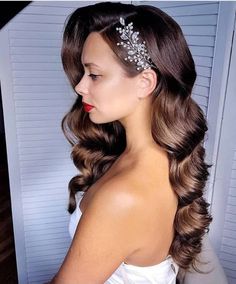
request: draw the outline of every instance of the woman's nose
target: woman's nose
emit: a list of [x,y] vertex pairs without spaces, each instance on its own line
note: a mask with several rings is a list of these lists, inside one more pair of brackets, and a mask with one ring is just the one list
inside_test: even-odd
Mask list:
[[87,94],[88,92],[86,85],[83,79],[84,78],[82,78],[79,83],[74,87],[76,88],[74,88],[76,93],[82,96]]
[[77,94],[80,95],[81,95],[81,93],[80,89],[79,84],[77,84],[74,89]]

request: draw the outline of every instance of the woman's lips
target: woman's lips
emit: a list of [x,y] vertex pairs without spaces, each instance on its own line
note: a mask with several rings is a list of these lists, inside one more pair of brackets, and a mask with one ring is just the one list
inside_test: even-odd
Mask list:
[[95,107],[93,106],[83,102],[83,106],[85,111],[88,112],[90,111]]

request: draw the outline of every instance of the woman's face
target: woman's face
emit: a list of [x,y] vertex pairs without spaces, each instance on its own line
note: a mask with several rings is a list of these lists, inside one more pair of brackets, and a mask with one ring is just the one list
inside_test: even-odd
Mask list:
[[135,110],[139,101],[137,94],[137,75],[133,78],[128,78],[124,73],[124,71],[115,59],[115,55],[108,45],[98,33],[92,32],[87,38],[84,44],[81,59],[84,69],[84,74],[80,82],[76,85],[75,90],[78,94],[82,96],[82,100],[84,104],[84,110],[88,112],[91,120],[95,123],[105,123],[117,120],[122,121],[130,116]]

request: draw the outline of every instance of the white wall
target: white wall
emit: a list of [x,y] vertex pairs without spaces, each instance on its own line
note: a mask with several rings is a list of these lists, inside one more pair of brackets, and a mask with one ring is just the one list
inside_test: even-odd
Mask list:
[[[70,241],[67,229],[69,216],[66,211],[67,199],[67,184],[75,170],[69,158],[69,147],[60,129],[61,119],[71,104],[74,98],[63,72],[60,60],[60,49],[63,24],[68,14],[81,5],[86,5],[93,2],[33,2],[16,16],[0,33],[0,77],[2,85],[4,114],[5,121],[10,181],[18,269],[20,284],[33,283],[41,283],[48,280],[57,270],[66,253]],[[217,157],[218,125],[217,120],[220,114],[222,94],[219,89],[222,84],[222,78],[225,70],[217,64],[222,61],[222,51],[226,61],[228,46],[221,43],[227,38],[227,28],[223,24],[226,20],[231,11],[228,3],[197,1],[191,2],[145,1],[144,4],[154,5],[162,9],[170,15],[181,25],[194,58],[198,75],[193,94],[194,99],[198,102],[204,111],[210,124],[209,136],[205,144],[207,149],[207,158],[209,162],[215,162]],[[214,180],[216,167],[213,167],[207,198],[211,203],[214,192]],[[223,25],[225,30],[224,35],[221,32]],[[141,0],[134,4],[143,4]]]

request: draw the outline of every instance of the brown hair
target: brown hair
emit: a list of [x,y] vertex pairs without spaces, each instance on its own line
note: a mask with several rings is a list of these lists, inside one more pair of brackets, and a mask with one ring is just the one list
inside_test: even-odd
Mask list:
[[[62,49],[62,59],[64,68],[73,88],[77,85],[83,75],[83,68],[81,62],[81,56],[83,45],[89,33],[97,31],[109,45],[117,57],[118,61],[123,67],[128,77],[132,77],[143,71],[137,71],[135,65],[124,60],[127,54],[125,49],[120,47],[115,44],[121,40],[115,28],[119,26],[119,18],[123,17],[126,23],[133,22],[135,29],[139,31],[141,39],[145,40],[147,48],[153,62],[157,68],[154,68],[158,77],[158,83],[153,93],[152,116],[152,134],[155,142],[167,152],[169,160],[169,174],[172,187],[178,197],[178,207],[174,222],[175,236],[170,249],[170,253],[178,265],[184,269],[188,269],[191,265],[196,269],[197,256],[201,249],[203,236],[208,229],[211,219],[207,209],[208,205],[203,197],[203,193],[208,174],[209,165],[204,162],[205,154],[203,142],[207,126],[203,111],[191,97],[191,93],[196,77],[195,65],[191,54],[180,27],[172,18],[159,9],[148,5],[135,6],[130,4],[103,2],[77,9],[70,17],[65,28]],[[81,96],[78,96],[77,100],[62,122],[62,126],[65,134],[72,146],[72,158],[80,173],[71,179],[69,186],[70,192],[69,213],[73,212],[75,208],[75,192],[80,191],[85,191],[103,175],[126,147],[125,129],[118,121],[104,124],[94,124],[83,110]]]

